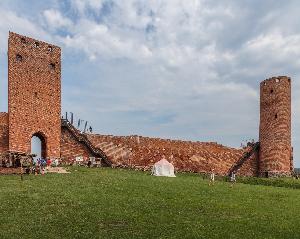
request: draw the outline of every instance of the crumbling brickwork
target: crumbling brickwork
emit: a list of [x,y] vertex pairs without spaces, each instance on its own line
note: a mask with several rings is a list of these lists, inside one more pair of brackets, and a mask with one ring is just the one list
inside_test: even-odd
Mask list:
[[0,112],[0,154],[2,154],[7,153],[8,149],[8,114],[5,112]]
[[70,131],[65,128],[62,128],[61,137],[61,159],[64,161],[69,163],[75,160],[76,157],[82,157],[85,161],[89,160],[89,158],[94,156],[92,151],[85,145],[81,143],[72,135]]
[[31,139],[33,135],[37,136],[43,141],[43,157],[60,158],[60,152],[61,126],[60,120],[61,112],[61,49],[56,46],[30,38],[10,32],[8,43],[8,104],[9,126],[9,151],[14,151],[30,153],[31,149]]
[[[211,142],[197,142],[174,140],[144,137],[140,136],[118,136],[104,135],[88,134],[88,137],[93,144],[102,149],[109,157],[115,166],[127,167],[131,167],[148,170],[156,162],[165,157],[168,161],[172,162],[177,171],[204,172],[209,172],[213,168],[218,175],[227,175],[231,167],[242,157],[245,152],[249,151],[249,147],[242,149],[229,148],[219,144]],[[256,176],[258,171],[258,159],[257,154],[253,154],[237,171],[238,174],[248,176]]]
[[273,77],[260,83],[260,129],[259,134],[260,148],[260,152],[259,156],[260,160],[260,166],[259,171],[261,176],[290,175],[293,167],[292,158],[291,133],[291,81],[289,77],[283,76]]

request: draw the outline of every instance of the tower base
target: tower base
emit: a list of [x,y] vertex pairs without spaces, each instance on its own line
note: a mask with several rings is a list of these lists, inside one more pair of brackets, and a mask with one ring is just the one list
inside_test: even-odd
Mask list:
[[270,178],[286,177],[290,177],[292,176],[292,172],[290,171],[285,172],[279,171],[281,172],[275,171],[265,171],[263,172],[259,172],[259,177]]

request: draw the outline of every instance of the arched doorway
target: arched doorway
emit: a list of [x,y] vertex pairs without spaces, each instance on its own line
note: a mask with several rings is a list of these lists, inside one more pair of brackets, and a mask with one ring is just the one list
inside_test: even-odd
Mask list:
[[32,135],[31,142],[31,154],[35,154],[37,156],[34,158],[38,159],[41,158],[45,159],[46,157],[46,141],[44,136],[40,133],[36,133]]

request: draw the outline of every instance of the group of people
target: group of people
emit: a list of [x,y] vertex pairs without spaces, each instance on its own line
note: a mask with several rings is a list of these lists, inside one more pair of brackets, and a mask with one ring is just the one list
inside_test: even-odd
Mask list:
[[32,162],[32,173],[36,175],[39,174],[44,175],[46,166],[48,165],[49,166],[51,162],[50,161],[49,159],[47,160],[39,158],[34,158]]
[[39,158],[33,158],[31,164],[27,166],[25,170],[27,174],[31,173],[37,175],[39,174],[44,175],[47,167],[49,167],[52,165],[58,166],[58,161],[56,158],[55,160]]
[[[210,185],[214,185],[215,179],[215,174],[214,169],[211,169],[210,176],[209,186]],[[234,171],[230,174],[230,178],[229,179],[231,183],[231,188],[236,182],[236,173]]]

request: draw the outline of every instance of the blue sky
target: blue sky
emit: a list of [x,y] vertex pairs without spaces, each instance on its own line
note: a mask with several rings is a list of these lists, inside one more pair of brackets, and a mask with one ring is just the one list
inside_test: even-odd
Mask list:
[[139,1],[133,0],[119,1],[115,0],[33,1],[1,0],[0,5],[1,20],[0,25],[0,111],[7,111],[7,39],[9,30],[53,43],[62,47],[62,99],[63,111],[74,112],[75,117],[87,120],[93,127],[95,132],[104,134],[125,135],[135,134],[156,137],[204,141],[216,141],[228,146],[239,147],[242,142],[248,139],[258,139],[259,114],[259,82],[272,76],[287,75],[292,78],[293,90],[293,138],[296,166],[300,167],[299,127],[300,105],[300,22],[298,18],[300,6],[300,1],[260,1],[256,0],[232,1],[173,0]]

